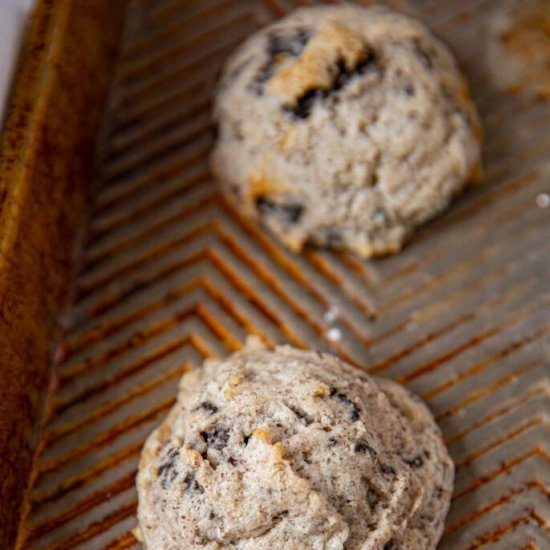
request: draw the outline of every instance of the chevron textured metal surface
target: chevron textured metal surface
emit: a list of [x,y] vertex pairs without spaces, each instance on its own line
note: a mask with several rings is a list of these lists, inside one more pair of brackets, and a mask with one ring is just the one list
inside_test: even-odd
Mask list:
[[441,549],[482,549],[550,548],[549,321],[549,212],[544,199],[550,188],[550,114],[547,104],[505,94],[493,87],[483,54],[493,3],[486,0],[396,2],[401,7],[419,16],[452,46],[469,79],[486,128],[485,183],[462,197],[450,211],[421,230],[400,256],[366,262],[344,253],[309,250],[299,256],[286,251],[256,226],[243,219],[220,197],[208,172],[208,156],[213,140],[209,100],[218,71],[228,53],[255,28],[308,0],[266,0],[251,2],[224,0],[137,0],[130,11],[123,50],[101,147],[102,171],[81,255],[72,308],[65,321],[65,334],[58,350],[48,409],[33,475],[29,511],[24,523],[21,549],[138,548],[130,530],[135,526],[136,495],[134,481],[141,444],[173,403],[179,377],[209,356],[222,356],[240,347],[247,333],[256,333],[270,341],[331,350],[369,371],[401,381],[426,399],[440,424],[457,467],[455,494]]

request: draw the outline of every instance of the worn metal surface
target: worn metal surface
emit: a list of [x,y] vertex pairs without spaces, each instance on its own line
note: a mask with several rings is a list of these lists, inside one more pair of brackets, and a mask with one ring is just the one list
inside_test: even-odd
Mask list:
[[421,230],[411,244],[398,256],[366,263],[348,255],[309,250],[298,256],[285,251],[255,225],[241,219],[219,196],[206,166],[212,139],[209,98],[218,69],[230,50],[257,26],[306,1],[138,0],[132,8],[102,148],[102,173],[82,252],[74,305],[66,319],[66,332],[59,346],[54,383],[34,473],[29,513],[22,531],[21,548],[137,548],[130,530],[135,524],[136,493],[133,485],[140,448],[145,438],[172,405],[179,376],[211,355],[224,355],[239,347],[248,332],[260,334],[270,341],[330,349],[377,374],[399,379],[426,399],[440,423],[457,468],[455,493],[441,549],[493,548],[550,548],[550,482],[548,302],[549,208],[544,208],[549,187],[550,112],[546,104],[495,90],[484,60],[488,22],[496,3],[484,0],[399,2],[425,20],[452,45],[469,78],[486,128],[486,171],[484,185],[462,197],[448,213]]
[[86,191],[90,182],[98,129],[104,112],[125,13],[123,1],[112,7],[109,0],[87,0],[85,10],[78,0],[43,0],[36,3],[29,25],[4,129],[0,141],[0,548],[10,548],[17,531],[20,507],[31,467],[37,422],[48,386],[53,348],[59,333],[56,321],[66,300],[66,290],[78,228],[82,222],[86,206]]

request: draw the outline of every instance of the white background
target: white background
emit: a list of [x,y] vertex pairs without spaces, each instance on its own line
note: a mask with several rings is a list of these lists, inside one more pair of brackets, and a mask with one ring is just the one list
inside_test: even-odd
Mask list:
[[23,30],[28,12],[33,0],[0,0],[0,126],[3,119],[6,99],[12,80],[14,65],[19,48]]

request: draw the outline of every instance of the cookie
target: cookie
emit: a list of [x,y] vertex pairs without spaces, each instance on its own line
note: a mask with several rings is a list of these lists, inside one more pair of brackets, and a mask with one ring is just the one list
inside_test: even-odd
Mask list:
[[434,549],[441,535],[452,492],[453,466],[432,416],[421,400],[394,382],[376,379],[326,353],[301,351],[285,346],[269,352],[252,340],[246,348],[223,362],[208,360],[202,369],[184,375],[178,401],[165,421],[147,440],[142,454],[137,481],[139,500],[139,537],[147,548],[157,550],[195,549],[284,550],[359,550],[399,548]]
[[216,96],[214,114],[219,127],[218,140],[210,163],[225,193],[245,215],[259,220],[292,250],[298,251],[307,243],[351,250],[364,257],[397,252],[413,229],[445,209],[453,197],[480,175],[481,127],[465,81],[448,49],[417,20],[381,7],[341,6],[306,7],[263,29],[248,39],[227,62]]

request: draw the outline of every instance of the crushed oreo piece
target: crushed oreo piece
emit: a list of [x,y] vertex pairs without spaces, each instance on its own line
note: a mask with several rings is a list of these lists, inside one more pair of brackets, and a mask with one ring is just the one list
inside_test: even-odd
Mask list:
[[364,55],[350,70],[343,59],[338,59],[336,66],[336,73],[330,91],[339,91],[344,87],[355,77],[363,74],[370,68],[375,67],[377,63],[374,54],[369,50],[367,50]]
[[424,462],[423,456],[419,455],[410,460],[405,460],[405,461],[411,468],[416,469],[417,469],[423,466]]
[[328,438],[328,440],[327,444],[328,448],[331,448],[337,445],[338,444],[338,440],[334,437],[332,437],[332,436]]
[[237,464],[237,460],[233,457],[229,457],[227,460],[229,464],[233,465],[231,466],[236,466]]
[[299,56],[305,47],[312,34],[310,30],[303,28],[297,28],[287,31],[283,34],[279,31],[275,31],[270,34],[268,38],[268,46],[267,51],[269,56],[273,58],[279,55],[295,57]]
[[184,479],[184,493],[199,492],[204,494],[204,489],[197,481],[194,472],[189,472]]
[[264,196],[258,196],[255,202],[257,210],[264,215],[269,215],[280,218],[286,223],[293,224],[299,221],[304,211],[303,205],[299,204],[277,204],[268,199]]
[[397,547],[391,538],[383,547],[383,550],[397,550]]
[[367,454],[367,453],[371,456],[372,460],[377,458],[377,454],[375,450],[366,442],[362,440],[356,442],[354,448],[354,452],[361,454]]
[[310,425],[313,421],[313,420],[309,415],[299,408],[292,405],[287,405],[288,408],[301,420],[302,420],[305,425]]
[[296,118],[304,120],[310,116],[316,101],[321,100],[345,87],[354,77],[364,74],[370,68],[376,66],[376,59],[373,53],[368,49],[363,56],[352,68],[348,68],[344,60],[339,58],[336,63],[336,70],[331,84],[328,89],[320,88],[312,88],[308,90],[301,96],[296,101],[294,105],[284,105],[283,110],[291,114]]
[[359,419],[360,409],[346,394],[339,392],[333,387],[330,392],[330,397],[338,401],[342,404],[349,409],[350,420],[353,422],[357,421]]
[[218,413],[219,409],[216,405],[215,405],[210,402],[203,402],[198,405],[195,409],[192,410],[196,411],[199,410],[203,410],[212,414]]
[[294,105],[285,105],[282,109],[286,112],[292,114],[295,118],[305,120],[311,115],[315,102],[324,98],[327,96],[326,90],[316,88],[312,88],[299,97]]
[[248,445],[248,443],[250,439],[251,436],[249,435],[244,435],[243,437],[243,441],[245,445]]
[[252,91],[261,95],[263,91],[263,85],[274,75],[277,66],[280,60],[280,56],[293,57],[298,57],[305,47],[311,36],[311,32],[303,28],[297,28],[283,34],[278,31],[271,33],[268,38],[267,52],[269,59],[256,76],[253,83],[249,88]]
[[177,478],[178,474],[177,470],[175,468],[175,463],[179,454],[179,449],[172,447],[165,454],[157,471],[157,473],[161,480],[161,484],[163,489],[167,489],[170,484]]
[[287,517],[289,513],[288,510],[284,510],[277,514],[273,517],[273,521],[276,522],[280,521],[286,517]]
[[396,474],[396,470],[391,466],[385,465],[381,465],[381,467],[380,468],[382,473],[386,475],[395,476]]
[[223,425],[217,424],[211,428],[200,433],[203,438],[209,447],[221,451],[227,446],[229,438],[229,429]]

